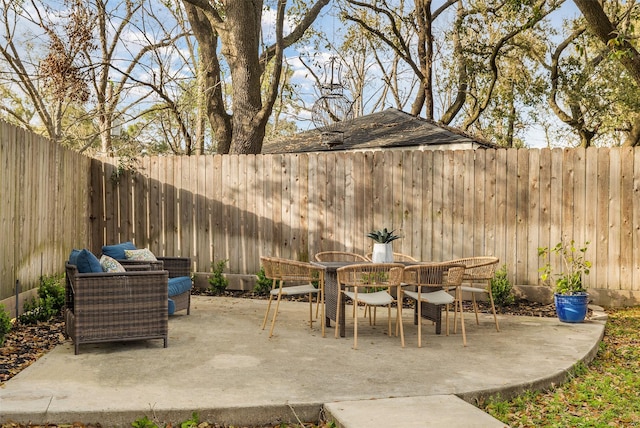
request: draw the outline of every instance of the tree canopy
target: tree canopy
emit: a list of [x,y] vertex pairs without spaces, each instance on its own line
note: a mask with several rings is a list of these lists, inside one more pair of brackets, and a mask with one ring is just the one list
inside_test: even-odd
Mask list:
[[0,97],[0,118],[36,131],[68,146],[97,153],[135,156],[141,153],[260,153],[266,139],[290,134],[308,125],[328,58],[337,58],[353,115],[359,116],[394,107],[452,126],[505,147],[526,147],[533,129],[544,130],[546,145],[640,145],[640,56],[637,45],[639,4],[635,1],[545,0],[394,0],[366,2],[358,0],[317,0],[311,3],[298,0],[183,0],[179,3],[131,0],[115,3],[104,0],[0,0]]

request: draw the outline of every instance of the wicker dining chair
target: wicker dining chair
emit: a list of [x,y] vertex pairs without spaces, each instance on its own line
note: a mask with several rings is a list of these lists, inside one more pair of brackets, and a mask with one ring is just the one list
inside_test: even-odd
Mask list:
[[[461,258],[447,261],[447,263],[464,264],[465,268],[463,283],[459,290],[463,293],[471,293],[473,307],[475,312],[476,322],[479,326],[478,309],[476,298],[476,294],[484,294],[488,295],[494,319],[496,330],[500,332],[491,287],[491,281],[495,274],[496,267],[499,262],[499,258],[488,256],[480,256],[478,257]],[[462,310],[462,304],[458,307]]]
[[333,262],[331,261],[340,262],[364,262],[371,261],[364,256],[357,253],[341,251],[325,251],[314,254],[316,261],[325,262]]
[[[338,337],[340,327],[339,323],[340,315],[341,299],[347,297],[352,300],[355,308],[359,303],[363,303],[369,307],[388,306],[388,335],[392,336],[391,323],[391,304],[396,301],[390,292],[391,287],[398,289],[399,296],[404,265],[396,263],[364,263],[345,266],[337,269],[337,277],[340,295],[338,298],[335,337]],[[404,335],[401,314],[402,306],[397,304],[396,324],[399,328],[402,348],[404,346]],[[358,318],[355,309],[353,314],[354,332],[354,349],[357,349]]]
[[[264,331],[268,318],[273,298],[277,296],[277,301],[270,328],[269,337],[272,337],[282,296],[304,295],[308,295],[309,305],[309,320],[310,328],[313,328],[313,294],[317,295],[318,304],[321,308],[321,326],[322,336],[325,337],[324,310],[324,270],[308,263],[285,259],[270,257],[261,257],[261,262],[265,272],[265,277],[272,280],[272,288],[269,294],[269,299],[267,308],[263,322],[262,328]],[[317,289],[312,283],[316,281],[319,284]],[[293,282],[295,285],[288,285]]]
[[[436,310],[440,311],[443,306],[446,308],[445,312],[446,334],[449,335],[449,328],[448,309],[449,305],[456,302],[456,299],[445,290],[449,288],[456,288],[457,293],[461,283],[465,269],[463,264],[439,263],[438,264],[418,265],[412,265],[404,267],[403,278],[403,282],[406,286],[415,288],[415,290],[402,289],[401,301],[404,296],[415,300],[415,309],[417,313],[418,333],[418,347],[422,347],[422,302],[438,306]],[[463,318],[461,318],[463,337],[463,345],[466,346],[466,336]]]

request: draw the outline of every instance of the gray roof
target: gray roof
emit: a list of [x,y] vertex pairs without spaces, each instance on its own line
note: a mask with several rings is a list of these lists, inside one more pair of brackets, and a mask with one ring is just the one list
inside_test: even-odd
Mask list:
[[[468,135],[461,131],[433,121],[418,117],[394,108],[390,108],[384,111],[356,118],[352,120],[340,122],[330,126],[303,132],[298,134],[265,143],[262,153],[284,153],[330,151],[356,150],[403,149],[447,149],[496,148],[494,144],[482,140]],[[326,145],[327,139],[331,139],[331,132],[336,132],[338,142],[334,145]]]

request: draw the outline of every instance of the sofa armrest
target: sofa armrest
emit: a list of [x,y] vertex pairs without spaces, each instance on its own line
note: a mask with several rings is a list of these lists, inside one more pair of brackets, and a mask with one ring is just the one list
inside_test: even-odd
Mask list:
[[187,257],[157,257],[158,261],[162,261],[164,269],[169,272],[169,278],[172,278],[186,276],[191,276],[191,259]]

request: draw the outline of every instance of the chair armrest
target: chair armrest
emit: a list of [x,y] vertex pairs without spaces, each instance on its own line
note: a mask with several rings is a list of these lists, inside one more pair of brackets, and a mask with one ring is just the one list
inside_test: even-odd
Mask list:
[[157,257],[157,259],[163,263],[163,268],[169,272],[169,278],[179,277],[186,276],[191,276],[191,259],[187,257]]

